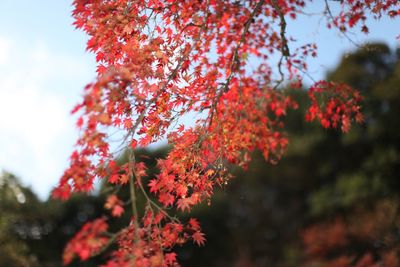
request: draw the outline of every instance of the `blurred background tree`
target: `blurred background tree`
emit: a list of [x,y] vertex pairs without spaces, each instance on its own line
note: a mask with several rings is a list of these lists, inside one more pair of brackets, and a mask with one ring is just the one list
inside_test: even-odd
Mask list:
[[[34,254],[33,255],[27,242],[17,234],[20,230],[17,225],[24,218],[29,218],[33,215],[30,208],[36,207],[39,203],[39,202],[35,195],[27,188],[21,187],[16,177],[11,174],[5,172],[0,174],[0,255],[0,266],[39,266],[36,258]],[[29,208],[25,203],[29,202]],[[36,233],[32,228],[32,234]]]
[[0,175],[0,266],[19,267],[44,267],[61,266],[61,254],[65,244],[83,224],[87,219],[99,217],[101,213],[104,200],[98,196],[92,196],[76,195],[70,200],[64,203],[57,201],[49,200],[45,202],[40,201],[30,189],[21,185],[19,181],[14,175],[5,172]]
[[[385,44],[369,44],[350,54],[345,55],[337,68],[327,75],[328,80],[344,82],[360,90],[364,98],[365,124],[355,125],[347,135],[338,131],[321,129],[319,125],[304,122],[304,114],[297,110],[288,114],[286,125],[291,142],[286,155],[277,165],[266,164],[260,155],[256,156],[247,171],[235,169],[236,178],[227,188],[223,188],[214,196],[212,208],[204,205],[194,208],[192,216],[199,218],[207,237],[207,246],[199,248],[189,245],[179,248],[179,261],[184,266],[196,267],[205,266],[235,266],[239,267],[272,266],[280,267],[303,266],[353,266],[362,267],[383,266],[390,267],[399,266],[400,231],[399,204],[400,183],[398,177],[400,173],[400,121],[397,116],[400,112],[400,53],[391,51]],[[52,200],[40,202],[29,188],[22,187],[14,176],[5,173],[0,180],[0,266],[61,266],[61,255],[64,244],[87,220],[99,217],[103,209],[104,201],[102,194],[91,196],[76,195],[65,203]],[[163,157],[168,148],[161,148],[155,151],[143,150],[138,152],[138,158],[150,166],[149,175],[156,174],[155,163],[157,158]],[[119,225],[127,222],[130,215],[127,210],[117,224],[111,221],[111,228],[117,229]],[[99,256],[85,263],[84,266],[98,266],[103,259]],[[307,101],[306,92],[300,90],[293,94],[301,102]],[[120,199],[126,200],[129,193],[123,188],[118,192]],[[104,184],[99,192],[110,190]],[[79,266],[79,261],[75,261],[70,266]],[[123,154],[119,161],[124,161]]]

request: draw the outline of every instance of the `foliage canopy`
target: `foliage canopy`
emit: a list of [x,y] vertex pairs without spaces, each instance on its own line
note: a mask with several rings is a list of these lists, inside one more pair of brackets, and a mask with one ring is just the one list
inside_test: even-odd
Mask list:
[[[105,179],[115,189],[106,200],[105,206],[115,218],[122,215],[129,204],[132,214],[131,223],[114,234],[109,233],[107,219],[103,217],[87,223],[67,245],[64,255],[64,263],[68,265],[76,256],[83,260],[101,252],[111,244],[117,245],[104,266],[177,266],[173,247],[190,241],[203,246],[205,239],[198,221],[192,218],[183,223],[170,213],[171,208],[185,212],[201,202],[209,202],[215,187],[224,185],[233,177],[225,167],[227,163],[247,168],[253,151],[259,150],[267,161],[274,163],[279,161],[288,144],[284,121],[288,110],[298,108],[299,104],[287,91],[281,89],[284,82],[294,90],[303,86],[303,74],[307,72],[307,56],[317,57],[317,44],[297,43],[286,34],[287,18],[295,20],[311,1],[295,0],[221,1],[101,0],[75,0],[73,14],[76,27],[85,31],[90,37],[86,47],[95,54],[98,65],[96,80],[86,86],[83,99],[72,111],[79,114],[77,125],[82,131],[76,149],[71,156],[71,165],[65,172],[53,193],[54,197],[67,199],[72,191],[85,192],[92,190],[95,178]],[[308,89],[309,105],[302,105],[301,109],[306,110],[305,121],[317,120],[325,128],[339,128],[345,132],[349,131],[352,121],[362,122],[360,93],[348,84],[330,81],[318,81]],[[330,3],[326,0],[326,8],[320,15],[326,19],[327,27],[338,29],[345,34],[351,28],[359,26],[364,33],[368,33],[367,18],[394,17],[400,15],[398,0],[339,1]],[[145,164],[136,157],[133,149],[146,146],[166,137],[172,147],[165,158],[157,161],[159,173],[148,179]],[[203,114],[192,127],[177,125],[182,117],[196,113]],[[125,185],[129,187],[129,200],[118,198],[115,192]],[[127,162],[116,162],[116,157],[121,150],[127,150]],[[338,14],[333,14],[330,4],[340,5]],[[275,67],[270,59],[276,53],[280,57]],[[140,198],[145,199],[143,213],[138,207]],[[259,63],[250,69],[249,61]],[[119,138],[117,149],[111,144]]]

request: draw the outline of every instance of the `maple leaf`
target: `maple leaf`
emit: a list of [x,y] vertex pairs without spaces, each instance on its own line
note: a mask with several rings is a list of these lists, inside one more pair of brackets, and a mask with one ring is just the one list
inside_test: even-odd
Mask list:
[[180,197],[185,198],[187,193],[188,189],[186,185],[180,184],[181,185],[177,185],[176,188],[176,193],[178,197]]
[[119,205],[115,205],[112,210],[112,215],[115,217],[120,217],[123,213],[124,212],[124,208],[123,207]]
[[108,180],[111,184],[115,184],[119,183],[120,178],[118,174],[114,174],[110,176]]
[[190,227],[195,230],[199,230],[200,229],[200,225],[197,219],[193,218],[190,218],[189,223]]
[[52,193],[52,197],[58,199],[64,200],[68,199],[71,193],[71,186],[68,184],[64,184],[57,187],[58,188],[53,189]]
[[130,146],[132,149],[136,149],[138,142],[134,139],[133,139],[130,144]]
[[111,210],[111,212],[112,216],[116,217],[120,217],[124,211],[123,204],[123,202],[115,195],[109,195],[104,206],[107,209]]
[[177,200],[177,208],[181,210],[182,211],[190,211],[190,206],[194,203],[192,203],[191,199],[187,198],[182,198]]
[[208,169],[205,174],[206,176],[210,177],[214,175],[215,171],[212,169]]
[[172,252],[173,253],[166,253],[164,257],[165,257],[165,263],[169,265],[171,265],[175,263],[176,262],[176,258],[177,254]]
[[164,205],[167,206],[171,206],[174,202],[175,199],[173,195],[168,193],[160,193],[159,197],[159,201]]
[[151,193],[158,191],[158,181],[156,179],[152,179],[152,181],[151,179],[148,185],[150,188],[150,192],[153,192]]
[[129,176],[126,174],[121,174],[119,180],[120,184],[127,184],[129,180]]
[[107,209],[112,209],[119,201],[118,197],[115,195],[110,195],[109,197],[108,195],[106,202],[104,206]]
[[205,242],[205,239],[204,234],[198,231],[197,231],[193,234],[192,235],[193,240],[197,245],[202,246],[203,246]]
[[78,254],[82,261],[83,260],[87,260],[90,256],[91,252],[90,253],[90,249],[86,248],[83,248],[79,250]]

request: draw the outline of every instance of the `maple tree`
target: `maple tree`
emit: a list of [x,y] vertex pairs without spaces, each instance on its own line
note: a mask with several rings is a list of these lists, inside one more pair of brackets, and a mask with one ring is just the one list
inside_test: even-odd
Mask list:
[[[91,190],[96,179],[104,179],[115,188],[106,201],[105,208],[111,211],[111,216],[120,217],[129,205],[132,213],[131,223],[114,234],[109,233],[105,217],[86,224],[67,246],[64,255],[64,265],[77,257],[84,260],[103,251],[116,243],[116,249],[108,255],[106,266],[178,266],[173,247],[191,241],[202,246],[206,240],[198,221],[193,218],[184,223],[170,213],[170,208],[186,212],[203,201],[210,202],[215,187],[225,185],[233,177],[224,166],[228,163],[246,168],[251,159],[251,151],[260,150],[267,161],[275,163],[280,159],[288,144],[283,121],[288,109],[298,108],[298,103],[281,89],[285,84],[294,90],[303,86],[303,77],[307,70],[307,56],[317,57],[317,45],[296,43],[286,34],[287,18],[294,20],[312,1],[298,0],[219,1],[127,0],[75,0],[73,15],[75,19],[74,25],[89,35],[87,49],[96,54],[97,78],[85,87],[83,99],[72,111],[79,114],[77,125],[81,130],[76,149],[71,156],[71,163],[53,192],[53,197],[67,199],[72,192],[87,192]],[[318,120],[323,127],[341,128],[346,133],[353,121],[361,122],[361,95],[347,84],[319,81],[309,88],[311,106],[306,108],[306,121]],[[341,1],[339,13],[333,13],[327,0],[326,7],[321,16],[326,17],[327,27],[332,27],[345,33],[358,25],[364,33],[368,32],[367,17],[400,16],[399,2],[395,0]],[[135,149],[165,139],[173,146],[166,157],[157,161],[159,173],[153,177],[147,177],[146,165],[135,157]],[[197,113],[203,114],[191,127],[178,125],[183,117]],[[130,188],[130,200],[119,199],[115,193],[124,185]],[[127,151],[129,161],[120,164],[115,159],[121,151]],[[137,200],[139,195],[147,200],[143,213],[138,209]],[[247,65],[249,61],[260,62],[253,70]],[[275,66],[271,58],[277,54],[279,59]],[[117,149],[112,142],[119,138]]]

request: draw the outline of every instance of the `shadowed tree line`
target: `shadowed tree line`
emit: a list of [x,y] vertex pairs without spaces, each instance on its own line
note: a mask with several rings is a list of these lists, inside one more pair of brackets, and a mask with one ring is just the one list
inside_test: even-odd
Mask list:
[[[184,266],[196,267],[205,266],[236,266],[240,267],[265,266],[289,267],[293,266],[353,266],[362,267],[383,266],[390,267],[399,266],[400,232],[399,203],[400,183],[399,179],[400,169],[400,121],[397,116],[400,112],[400,53],[391,51],[385,44],[372,44],[343,57],[338,67],[327,75],[328,80],[347,83],[360,90],[364,98],[363,113],[366,121],[361,125],[355,125],[347,135],[338,131],[321,129],[320,125],[304,122],[304,112],[297,110],[290,111],[286,119],[286,124],[290,142],[288,152],[277,165],[266,164],[261,155],[256,155],[247,171],[230,167],[237,177],[225,188],[219,190],[213,198],[211,207],[206,203],[195,208],[190,215],[199,219],[207,238],[206,246],[200,248],[189,245],[178,248],[179,262]],[[0,178],[0,266],[60,266],[62,250],[65,244],[87,220],[100,217],[104,209],[104,198],[101,193],[93,196],[75,195],[64,203],[51,200],[40,202],[31,190],[20,185],[17,178],[5,172]],[[138,159],[149,165],[148,176],[158,173],[155,168],[156,158],[163,157],[168,148],[161,148],[155,151],[143,150],[138,152]],[[121,219],[116,220],[110,219],[111,231],[127,223],[131,214],[127,208]],[[107,253],[81,265],[78,260],[69,266],[98,266]],[[299,90],[292,95],[303,103],[307,100],[306,91]],[[122,187],[118,193],[121,200],[128,200],[128,190]],[[103,185],[99,192],[110,190],[107,186]],[[120,161],[126,160],[122,154]],[[176,214],[183,217],[188,214]]]

